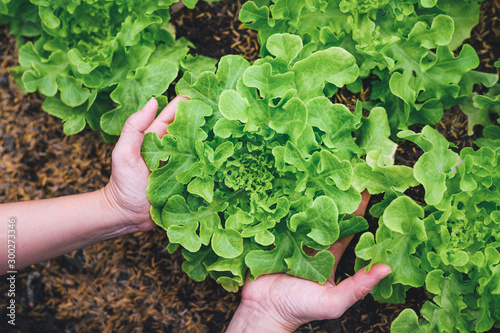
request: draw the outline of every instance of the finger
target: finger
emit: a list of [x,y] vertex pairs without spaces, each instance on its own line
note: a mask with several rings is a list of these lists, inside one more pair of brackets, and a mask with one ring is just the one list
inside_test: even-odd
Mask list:
[[[342,238],[338,240],[330,246],[329,251],[334,255],[335,259],[335,263],[330,283],[334,283],[334,278],[336,269],[341,258],[347,247],[352,239],[354,235],[350,235]],[[368,203],[371,195],[365,190],[365,191],[361,193],[362,199],[360,204],[357,210],[353,213],[357,216],[364,216],[366,209]]]
[[152,122],[156,114],[158,107],[158,103],[155,98],[151,98],[143,108],[130,116],[125,123],[118,141],[115,147],[115,151],[119,152],[125,150],[133,156],[140,156],[140,148],[142,144],[144,136],[144,132]]
[[329,247],[329,251],[333,254],[335,258],[335,262],[333,271],[332,275],[332,279],[334,278],[337,267],[342,257],[345,250],[349,244],[352,239],[354,235],[350,235],[339,239],[333,244]]
[[344,312],[358,301],[370,293],[379,281],[389,274],[391,270],[389,266],[382,264],[372,266],[369,272],[365,272],[365,269],[361,269],[353,276],[343,281],[337,286],[332,289],[330,293],[329,304],[332,311],[332,318],[339,318]]
[[189,98],[179,95],[177,95],[161,112],[151,125],[147,128],[146,133],[153,132],[157,133],[161,139],[167,132],[167,126],[174,120],[178,102],[182,100],[189,100]]
[[367,190],[366,190],[361,193],[362,197],[362,200],[358,208],[354,213],[354,215],[359,216],[364,216],[369,200],[371,196],[368,192]]

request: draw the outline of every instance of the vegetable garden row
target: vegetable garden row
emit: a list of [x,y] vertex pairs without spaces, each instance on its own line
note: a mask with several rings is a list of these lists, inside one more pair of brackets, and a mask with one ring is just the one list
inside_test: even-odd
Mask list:
[[[63,120],[66,135],[79,134],[87,126],[100,132],[104,141],[114,142],[127,118],[154,95],[163,106],[169,101],[165,93],[174,82],[175,92],[191,99],[180,103],[175,120],[162,140],[154,134],[147,134],[141,152],[151,172],[148,189],[153,220],[167,232],[169,253],[182,248],[184,271],[196,282],[210,276],[229,291],[238,291],[248,272],[252,279],[264,274],[281,272],[324,283],[330,276],[335,261],[327,247],[341,237],[364,231],[355,247],[357,269],[379,263],[389,264],[393,271],[371,293],[376,301],[402,304],[409,289],[424,287],[430,298],[418,312],[406,310],[392,323],[391,332],[485,332],[500,326],[500,129],[497,120],[500,113],[500,87],[497,74],[478,71],[478,50],[465,43],[480,17],[478,1],[431,0],[327,1],[245,1],[238,18],[259,35],[260,59],[250,62],[240,55],[226,55],[218,61],[190,51],[195,46],[185,38],[176,39],[170,21],[170,7],[177,1],[92,1],[0,0],[1,22],[10,24],[10,30],[18,39],[19,65],[11,71],[18,85],[27,92],[39,92],[44,98],[43,110]],[[444,111],[453,107],[467,114],[469,135],[481,127],[483,136],[474,142],[478,149],[466,148],[459,150],[431,126],[440,122]],[[375,234],[367,231],[367,220],[353,215],[365,190],[382,198],[368,213],[379,220]],[[394,157],[399,143],[410,140],[424,152],[412,167],[394,164]],[[355,94],[369,90],[369,99],[357,103],[354,110],[331,101],[340,88]],[[425,191],[424,202],[417,202],[406,194],[420,185]],[[319,251],[313,256],[305,253],[304,246]],[[419,133],[409,129],[413,125],[421,125]],[[184,1],[190,9],[197,1]]]

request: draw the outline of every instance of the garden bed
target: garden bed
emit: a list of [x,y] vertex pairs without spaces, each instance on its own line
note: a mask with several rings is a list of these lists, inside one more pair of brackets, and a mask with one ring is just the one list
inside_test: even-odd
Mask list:
[[[211,279],[198,283],[191,280],[181,269],[182,257],[179,252],[169,255],[165,249],[167,239],[163,230],[157,228],[150,232],[126,236],[97,244],[33,266],[22,271],[17,280],[17,328],[23,332],[221,332],[227,326],[239,302],[240,293],[229,293]],[[85,129],[80,135],[64,136],[61,122],[41,110],[42,99],[36,94],[23,95],[14,84],[8,72],[17,62],[15,42],[4,26],[0,32],[0,202],[41,199],[87,192],[102,188],[109,181],[113,145],[104,143],[98,133]],[[249,61],[258,57],[258,45],[255,32],[242,28],[238,18],[239,1],[225,1],[220,3],[199,3],[194,10],[182,9],[173,15],[178,37],[185,36],[197,46],[196,53],[217,58],[227,54],[243,54]],[[383,304],[376,302],[369,296],[359,302],[338,320],[314,322],[300,328],[299,332],[388,332],[391,323],[403,309],[410,307],[418,310],[426,299],[422,288],[409,292],[406,305]],[[494,72],[493,62],[500,59],[500,1],[489,0],[481,3],[481,22],[474,30],[470,41],[481,58],[481,71]],[[434,127],[460,148],[472,146],[472,141],[482,132],[478,127],[473,137],[468,137],[466,118],[458,109],[447,110],[444,119]],[[399,145],[395,164],[413,165],[422,152],[412,144],[408,142]],[[341,262],[337,275],[339,280],[353,273],[355,238]],[[343,89],[335,96],[336,102],[342,102],[352,108],[356,100],[366,98],[369,90],[355,96]],[[0,331],[11,332],[9,327],[4,321],[7,296],[0,299]],[[418,201],[422,201],[423,193],[418,188],[407,194]],[[7,286],[4,279],[0,284],[0,294],[6,295]],[[376,221],[367,216],[374,230]],[[373,197],[371,204],[381,198]]]

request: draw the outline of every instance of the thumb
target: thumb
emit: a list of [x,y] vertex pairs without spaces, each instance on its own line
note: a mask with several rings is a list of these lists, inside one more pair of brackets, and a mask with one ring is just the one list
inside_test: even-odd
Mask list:
[[370,293],[379,281],[391,273],[391,269],[388,265],[380,264],[372,267],[369,272],[365,272],[365,269],[359,270],[356,274],[349,278],[342,281],[335,289],[335,294],[332,298],[332,304],[331,309],[336,312],[334,318],[338,318],[348,309],[358,301]]
[[130,116],[124,124],[120,137],[116,145],[115,149],[122,150],[122,149],[128,152],[133,156],[140,154],[140,148],[144,138],[144,132],[154,120],[158,107],[158,103],[155,98],[151,98],[143,108]]

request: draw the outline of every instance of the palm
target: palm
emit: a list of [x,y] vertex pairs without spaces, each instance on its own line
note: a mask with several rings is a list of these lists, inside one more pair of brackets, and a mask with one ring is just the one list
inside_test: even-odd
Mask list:
[[[325,285],[321,285],[311,281],[293,277],[286,274],[272,274],[262,276],[253,281],[247,281],[243,289],[242,296],[242,304],[249,302],[258,302],[264,309],[268,313],[276,317],[285,319],[285,322],[292,323],[296,326],[304,322],[331,316],[327,311],[330,310],[320,306],[320,302],[317,301],[322,295],[329,294],[336,286],[329,281]],[[295,309],[292,316],[288,309]]]
[[144,162],[140,156],[129,156],[126,158],[114,155],[111,180],[109,186],[113,186],[120,205],[127,211],[130,212],[131,218],[137,221],[145,221],[149,220],[149,209],[150,205],[146,193],[147,184],[149,172]]
[[[348,307],[337,306],[335,307],[326,306],[325,302],[336,304],[337,290],[340,286],[335,285],[334,280],[335,268],[332,276],[323,286],[315,282],[294,277],[287,274],[273,274],[261,276],[254,281],[247,281],[244,286],[242,293],[242,304],[247,303],[259,303],[264,307],[267,312],[276,314],[279,318],[283,318],[289,323],[295,323],[298,325],[303,322],[308,322],[312,320],[318,320],[326,318],[338,318]],[[351,238],[350,236],[340,240],[334,245],[330,249],[334,255],[337,263]],[[317,301],[324,297],[325,301]],[[285,311],[289,309],[293,309],[293,311]],[[293,312],[293,316],[287,314]]]
[[123,128],[120,138],[113,151],[112,160],[112,175],[109,183],[107,186],[107,191],[119,207],[130,220],[138,226],[139,230],[145,231],[153,228],[154,224],[150,217],[150,204],[146,194],[149,171],[141,155],[141,146],[145,133],[154,132],[160,137],[166,134],[168,124],[173,121],[177,104],[181,100],[187,99],[179,95],[170,103],[169,103],[155,119],[156,112],[158,107],[156,100],[152,100],[140,111],[134,114],[128,119]]

